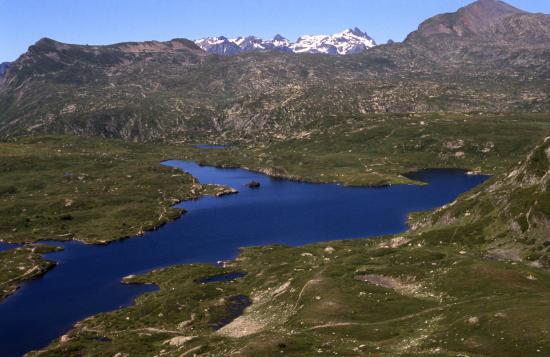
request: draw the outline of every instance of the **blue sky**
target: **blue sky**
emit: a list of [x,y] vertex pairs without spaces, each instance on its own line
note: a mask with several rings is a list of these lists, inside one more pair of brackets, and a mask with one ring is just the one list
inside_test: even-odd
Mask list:
[[[0,22],[0,62],[14,60],[32,44],[42,37],[49,37],[63,42],[85,44],[106,44],[125,41],[164,40],[179,37],[194,39],[207,36],[218,35],[234,36],[251,34],[269,38],[279,33],[292,40],[303,34],[317,34],[338,32],[346,28],[357,26],[365,31],[382,44],[390,39],[399,41],[416,28],[421,21],[438,13],[454,11],[471,0],[46,0],[0,0],[2,15]],[[509,0],[511,4],[529,11],[550,13],[550,0]]]

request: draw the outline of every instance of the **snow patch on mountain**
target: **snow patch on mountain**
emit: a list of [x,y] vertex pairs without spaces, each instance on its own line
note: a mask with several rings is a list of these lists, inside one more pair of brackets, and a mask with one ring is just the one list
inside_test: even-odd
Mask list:
[[255,36],[241,37],[230,39],[222,36],[205,38],[194,41],[197,45],[207,52],[222,55],[232,55],[244,52],[255,51],[266,51],[270,50],[287,52],[292,53],[319,53],[335,55],[343,55],[359,53],[364,51],[369,48],[376,46],[376,42],[364,32],[357,27],[332,35],[306,35],[302,36],[294,43],[280,35],[276,35],[272,40],[264,40]]

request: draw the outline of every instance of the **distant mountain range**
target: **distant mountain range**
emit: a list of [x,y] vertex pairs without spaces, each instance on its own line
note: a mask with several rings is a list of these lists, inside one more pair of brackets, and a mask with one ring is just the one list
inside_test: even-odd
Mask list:
[[365,33],[356,27],[333,35],[307,35],[301,36],[294,44],[281,35],[277,35],[271,40],[266,40],[253,36],[241,37],[230,39],[223,36],[203,38],[195,41],[197,45],[207,52],[220,55],[235,55],[243,52],[258,51],[278,51],[290,53],[318,53],[336,55],[343,55],[360,53],[369,48],[376,46],[375,40]]
[[3,76],[4,74],[10,66],[10,62],[3,62],[5,63],[0,63],[0,76]]

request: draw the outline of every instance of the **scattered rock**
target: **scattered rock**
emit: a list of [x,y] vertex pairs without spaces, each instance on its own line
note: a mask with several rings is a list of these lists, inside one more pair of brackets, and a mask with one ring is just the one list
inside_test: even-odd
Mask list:
[[226,195],[235,194],[239,192],[236,189],[227,187],[221,187],[217,189],[216,188],[215,196],[218,197],[224,196]]
[[252,189],[256,188],[260,188],[261,185],[260,182],[256,181],[252,181],[250,182],[246,185],[248,188],[252,188]]
[[460,139],[455,141],[450,141],[446,143],[445,142],[445,147],[450,150],[455,150],[460,149],[464,147],[464,141]]
[[178,324],[177,328],[180,330],[182,330],[189,326],[195,319],[197,314],[193,313],[190,318],[189,320],[183,321]]
[[401,237],[396,237],[389,240],[390,241],[383,242],[378,246],[381,248],[397,248],[402,246],[410,242],[410,239],[400,236]]
[[188,342],[196,338],[198,336],[177,336],[163,342],[163,344],[167,344],[169,345],[178,347],[183,345]]
[[479,318],[476,316],[471,316],[473,317],[469,317],[467,321],[470,325],[477,325],[479,322]]

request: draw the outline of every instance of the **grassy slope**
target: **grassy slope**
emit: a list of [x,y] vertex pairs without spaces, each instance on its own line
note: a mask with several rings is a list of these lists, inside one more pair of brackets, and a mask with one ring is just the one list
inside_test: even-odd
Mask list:
[[501,259],[525,260],[534,266],[550,270],[550,136],[545,142],[530,153],[527,159],[523,160],[505,177],[496,178],[460,198],[456,201],[434,212],[416,214],[413,219],[413,227],[417,230],[442,231],[441,235],[451,234],[460,235],[472,245],[483,244],[494,258]]
[[[157,227],[180,216],[184,211],[169,207],[181,200],[196,198],[203,194],[214,193],[225,188],[199,185],[191,175],[159,165],[162,160],[182,156],[186,148],[177,146],[133,144],[119,141],[71,137],[26,137],[0,142],[0,241],[16,243],[30,243],[42,240],[66,240],[73,239],[89,243],[104,243],[140,233]],[[43,260],[40,255],[46,248],[35,249],[32,245],[0,253],[0,300],[15,290],[21,281],[38,277],[54,264]]]
[[42,258],[42,254],[54,251],[57,248],[47,246],[37,245],[32,245],[0,252],[0,301],[14,292],[22,281],[33,279],[40,276],[53,267],[55,264]]
[[62,240],[74,239],[89,243],[102,243],[138,234],[181,216],[182,211],[169,207],[180,200],[196,198],[210,189],[198,185],[192,177],[177,170],[161,166],[160,162],[165,159],[182,156],[186,148],[164,145],[149,145],[126,143],[120,141],[70,137],[27,137],[0,143],[0,240],[7,242],[32,242],[49,239]]
[[550,130],[550,118],[548,114],[468,115],[461,114],[391,115],[386,114],[365,116],[356,118],[339,118],[318,123],[292,136],[282,137],[278,140],[270,140],[263,137],[238,145],[227,150],[214,150],[198,152],[189,156],[207,164],[241,166],[271,174],[317,182],[342,182],[348,185],[380,185],[411,182],[401,174],[419,169],[430,167],[448,167],[478,170],[494,174],[507,169],[527,154]]
[[[545,206],[550,166],[550,139],[509,172],[496,177],[455,203],[436,212],[415,217],[417,229],[402,236],[324,243],[295,248],[276,246],[245,249],[239,257],[225,268],[200,265],[170,267],[141,276],[128,278],[127,282],[159,284],[160,291],[141,296],[134,306],[110,313],[100,314],[81,322],[68,334],[48,347],[44,355],[148,355],[181,356],[203,353],[210,356],[245,355],[353,355],[373,353],[378,355],[495,356],[538,356],[550,353],[550,275],[543,269],[549,250],[539,252],[537,264],[515,257],[495,254],[495,240],[528,247],[529,240],[548,245],[547,225],[542,225],[550,216]],[[231,296],[248,295],[254,302],[242,316],[216,333],[211,326],[225,317]],[[196,282],[202,277],[233,271],[247,272],[246,276],[233,282],[202,284]],[[506,219],[508,210],[519,215],[526,210],[532,212],[520,237],[513,221],[494,218],[500,214]],[[494,212],[487,215],[480,211],[489,202],[495,205]],[[530,190],[531,195],[517,195],[515,190]],[[525,197],[536,202],[524,202]],[[498,230],[498,236],[488,234]]]

